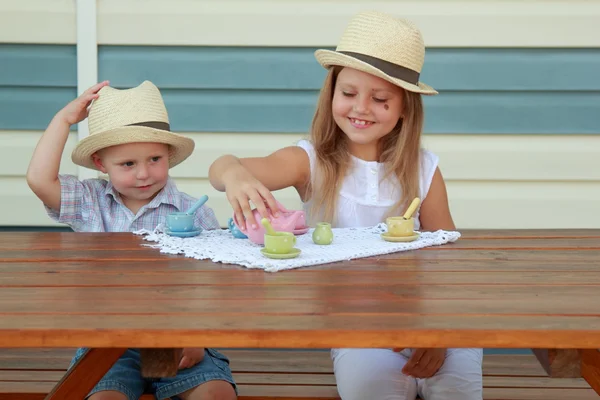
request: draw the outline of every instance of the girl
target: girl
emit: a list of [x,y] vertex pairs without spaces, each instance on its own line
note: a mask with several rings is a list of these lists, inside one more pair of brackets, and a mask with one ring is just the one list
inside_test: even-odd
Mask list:
[[[266,157],[239,159],[230,155],[223,156],[214,162],[209,171],[210,182],[217,190],[225,191],[238,220],[257,228],[257,222],[251,214],[250,200],[265,217],[269,207],[276,215],[278,211],[271,191],[293,186],[299,193],[311,222],[328,221],[339,227],[372,226],[383,221],[390,215],[398,215],[415,196],[424,200],[415,217],[415,227],[424,230],[455,230],[449,209],[445,183],[438,167],[438,157],[428,151],[420,149],[420,137],[424,118],[421,94],[436,95],[436,90],[418,81],[426,51],[420,31],[409,22],[376,12],[359,13],[349,24],[336,51],[318,50],[315,54],[320,64],[329,70],[322,89],[312,124],[310,141],[302,140],[298,145],[281,149]],[[343,400],[414,400],[418,395],[426,400],[482,400],[482,349],[445,349],[433,348],[428,349],[332,349],[332,358],[339,393]]]

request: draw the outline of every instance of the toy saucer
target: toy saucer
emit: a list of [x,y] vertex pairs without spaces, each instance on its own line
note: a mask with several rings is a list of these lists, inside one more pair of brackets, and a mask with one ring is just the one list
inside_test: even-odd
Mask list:
[[270,253],[264,249],[264,248],[260,250],[263,255],[269,258],[276,259],[288,259],[297,257],[301,252],[301,250],[296,248],[293,248],[289,253],[281,254]]
[[306,226],[304,227],[300,227],[293,230],[293,234],[296,235],[301,235],[307,233],[310,228],[311,227]]
[[409,236],[393,236],[386,232],[381,234],[381,238],[387,241],[392,242],[410,242],[415,240],[421,235],[417,232],[413,232],[413,235]]
[[166,227],[165,232],[166,234],[172,236],[184,238],[197,236],[198,235],[202,232],[202,229],[198,229],[193,231],[171,231],[167,228]]

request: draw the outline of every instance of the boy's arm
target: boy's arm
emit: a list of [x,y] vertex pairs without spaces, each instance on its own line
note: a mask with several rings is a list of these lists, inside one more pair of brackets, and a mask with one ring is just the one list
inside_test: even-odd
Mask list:
[[109,83],[105,81],[91,87],[57,113],[40,139],[32,156],[26,176],[28,185],[40,200],[51,209],[60,211],[61,197],[61,185],[58,177],[60,162],[69,133],[70,127],[86,118],[88,113],[87,108],[91,102],[99,96],[97,92]]
[[38,143],[31,159],[27,173],[27,182],[29,186],[39,199],[47,206],[53,210],[60,210],[61,194],[61,185],[58,176],[61,157],[69,134],[70,125],[59,112],[53,119]]

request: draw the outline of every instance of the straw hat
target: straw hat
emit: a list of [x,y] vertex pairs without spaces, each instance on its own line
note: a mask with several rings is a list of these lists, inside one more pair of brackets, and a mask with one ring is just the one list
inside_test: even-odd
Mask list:
[[104,148],[116,145],[141,142],[164,143],[170,145],[169,158],[169,166],[172,167],[182,162],[193,152],[195,144],[193,140],[184,136],[171,132],[166,108],[158,88],[152,82],[145,81],[135,88],[121,90],[106,86],[98,92],[99,96],[91,105],[88,118],[89,135],[78,143],[72,154],[72,161],[76,164],[92,169],[97,169],[91,157],[95,152]]
[[439,93],[431,87],[418,81],[424,61],[425,49],[423,38],[418,28],[409,21],[378,12],[370,11],[360,13],[351,19],[335,51],[321,49],[315,52],[316,59],[325,68],[336,65],[356,69],[376,76],[386,80],[409,91],[429,95],[434,95]]

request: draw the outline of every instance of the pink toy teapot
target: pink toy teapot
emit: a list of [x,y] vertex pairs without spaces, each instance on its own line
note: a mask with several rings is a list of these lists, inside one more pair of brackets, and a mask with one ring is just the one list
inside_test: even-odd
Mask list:
[[[280,202],[276,201],[280,212],[278,217],[274,217],[269,210],[269,219],[274,230],[279,231],[290,232],[296,234],[303,233],[307,230],[304,212],[299,210],[287,210]],[[233,221],[237,228],[246,235],[247,235],[249,240],[257,244],[264,244],[264,239],[265,229],[260,222],[262,217],[257,209],[251,210],[257,223],[257,228],[247,227],[244,229],[241,228],[234,214]]]

